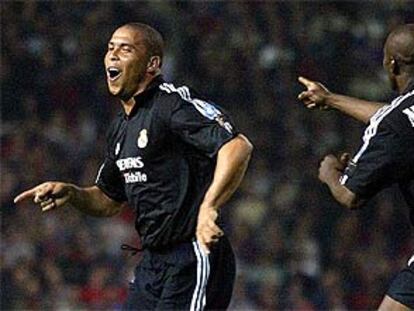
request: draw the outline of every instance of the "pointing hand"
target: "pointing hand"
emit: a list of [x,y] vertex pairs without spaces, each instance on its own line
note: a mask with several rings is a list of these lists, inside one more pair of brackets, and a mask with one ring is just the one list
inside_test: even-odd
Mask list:
[[72,189],[70,184],[58,182],[46,182],[39,185],[28,190],[23,192],[14,198],[14,203],[19,203],[27,199],[32,199],[34,203],[40,205],[42,212],[45,212],[61,206],[67,204],[73,194]]
[[298,99],[303,102],[307,109],[311,109],[318,108],[321,110],[327,110],[331,108],[327,103],[327,97],[331,94],[329,90],[323,85],[321,83],[310,80],[303,77],[299,77],[298,80],[301,83],[308,89],[302,92],[298,95]]

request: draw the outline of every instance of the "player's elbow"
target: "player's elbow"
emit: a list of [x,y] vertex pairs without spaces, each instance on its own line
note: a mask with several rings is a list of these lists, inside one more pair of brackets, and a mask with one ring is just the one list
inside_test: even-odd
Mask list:
[[359,208],[363,205],[364,202],[354,193],[346,187],[341,185],[334,195],[337,201],[343,206],[350,210],[355,210]]
[[346,198],[341,204],[345,207],[350,210],[356,210],[360,208],[364,205],[365,202],[359,198],[354,193],[350,193],[352,194]]
[[247,137],[242,134],[239,134],[237,137],[238,140],[240,145],[240,151],[244,154],[246,158],[250,158],[254,148],[253,145]]
[[107,205],[105,210],[102,214],[103,217],[111,217],[116,215],[120,213],[122,209],[123,205],[122,203],[114,202],[112,203]]

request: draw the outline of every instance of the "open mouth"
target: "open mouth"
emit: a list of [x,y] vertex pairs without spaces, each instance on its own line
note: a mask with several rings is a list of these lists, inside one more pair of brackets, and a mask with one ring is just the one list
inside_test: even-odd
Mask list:
[[119,68],[113,67],[108,67],[107,70],[107,75],[110,81],[114,81],[118,79],[122,74],[122,72]]

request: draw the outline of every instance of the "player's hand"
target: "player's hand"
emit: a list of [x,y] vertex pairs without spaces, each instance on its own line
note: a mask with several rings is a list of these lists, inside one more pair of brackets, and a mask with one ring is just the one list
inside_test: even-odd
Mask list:
[[325,156],[323,160],[321,161],[319,169],[319,178],[321,182],[328,184],[334,180],[339,179],[339,177],[345,169],[347,164],[349,160],[349,154],[342,154],[339,160],[336,156],[330,154]]
[[343,164],[344,168],[343,167],[342,171],[347,167],[349,162],[351,159],[350,154],[348,153],[343,153],[341,154],[339,159],[342,164]]
[[45,212],[64,205],[68,203],[71,198],[73,194],[73,188],[70,184],[58,182],[45,182],[33,188],[23,192],[14,198],[14,202],[16,204],[28,199],[32,199],[34,203],[39,205],[42,211]]
[[209,249],[212,244],[217,243],[219,239],[224,233],[216,223],[215,221],[217,220],[218,214],[217,210],[214,207],[202,205],[199,210],[198,221],[196,231],[196,236],[198,241],[201,245],[206,254],[210,253]]
[[310,80],[303,77],[299,77],[298,80],[301,83],[308,89],[302,92],[298,95],[298,99],[303,102],[306,108],[311,109],[317,108],[321,110],[327,110],[331,109],[327,102],[327,97],[331,94],[329,90],[323,85],[321,83]]

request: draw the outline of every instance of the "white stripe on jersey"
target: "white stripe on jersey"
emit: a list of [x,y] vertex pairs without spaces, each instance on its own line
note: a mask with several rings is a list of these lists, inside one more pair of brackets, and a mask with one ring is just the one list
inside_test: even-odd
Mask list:
[[105,164],[103,163],[100,167],[98,171],[97,176],[95,182],[96,183],[99,181],[101,173],[103,169]]
[[197,260],[197,281],[192,298],[190,307],[190,311],[196,311],[200,310],[201,311],[204,309],[206,302],[206,291],[207,283],[209,276],[210,272],[210,268],[208,256],[202,251],[199,242],[194,240],[193,245],[194,250]]
[[414,263],[414,255],[409,259],[408,263],[408,267],[409,266]]
[[[168,93],[175,93],[179,94],[181,98],[190,103],[205,117],[211,120],[217,120],[222,114],[222,112],[209,102],[199,99],[191,97],[190,91],[187,86],[183,86],[176,88],[173,84],[169,83],[163,83],[158,87],[162,90]],[[233,129],[229,122],[225,122],[223,127],[229,132],[232,133]]]
[[[411,96],[414,95],[414,91],[412,91],[396,98],[390,104],[385,106],[381,108],[371,117],[369,126],[365,129],[364,135],[362,139],[363,140],[363,144],[352,160],[356,164],[363,154],[367,149],[369,145],[371,140],[377,133],[378,128],[383,119],[402,103],[406,99]],[[340,184],[344,185],[348,179],[348,175],[343,175],[340,179]]]

